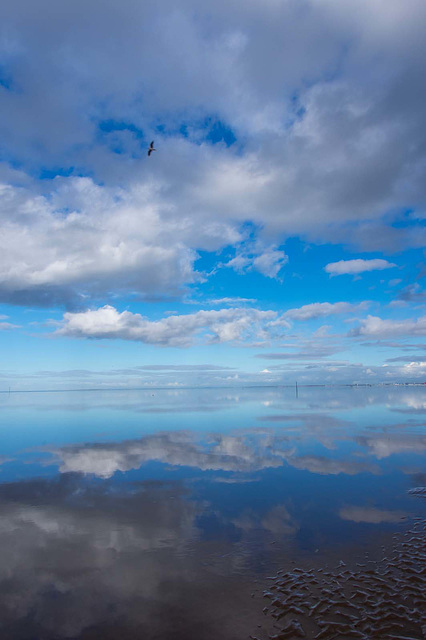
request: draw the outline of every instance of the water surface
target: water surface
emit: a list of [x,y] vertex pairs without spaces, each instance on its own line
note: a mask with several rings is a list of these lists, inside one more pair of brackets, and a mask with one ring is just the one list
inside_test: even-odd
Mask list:
[[426,391],[420,387],[299,388],[276,388],[30,393],[0,394],[1,445],[0,456],[0,637],[17,639],[100,638],[212,639],[267,638],[280,630],[279,616],[264,610],[269,578],[297,569],[322,571],[334,565],[356,566],[363,557],[375,558],[426,516],[426,502],[422,489],[426,484]]

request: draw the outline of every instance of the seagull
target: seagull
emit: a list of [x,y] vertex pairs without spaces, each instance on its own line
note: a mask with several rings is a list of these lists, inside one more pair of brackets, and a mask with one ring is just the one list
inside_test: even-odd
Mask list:
[[148,158],[154,150],[155,151],[157,150],[154,147],[154,141],[152,141],[148,150]]

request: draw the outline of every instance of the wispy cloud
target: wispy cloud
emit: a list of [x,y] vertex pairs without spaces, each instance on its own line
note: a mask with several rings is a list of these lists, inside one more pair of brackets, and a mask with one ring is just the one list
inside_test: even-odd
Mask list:
[[397,299],[406,302],[426,302],[426,291],[422,289],[421,285],[417,282],[408,285],[399,291],[397,295]]
[[309,320],[336,314],[357,313],[368,308],[368,302],[364,302],[359,304],[353,304],[346,302],[338,302],[334,303],[324,302],[320,303],[319,302],[307,304],[301,307],[288,310],[283,315],[289,319],[302,321]]
[[222,297],[224,298],[207,299],[203,301],[203,304],[219,306],[222,305],[232,305],[249,304],[253,304],[257,302],[257,300],[253,298],[233,297]]
[[0,331],[7,330],[9,330],[19,328],[19,325],[7,322],[0,322]]
[[256,354],[255,357],[258,358],[272,360],[308,360],[313,361],[317,359],[326,358],[344,349],[340,344],[317,341],[310,343],[310,342],[299,345],[292,345],[292,351],[287,347],[286,351],[269,352]]
[[426,355],[408,354],[396,357],[386,359],[386,363],[405,362],[426,362]]

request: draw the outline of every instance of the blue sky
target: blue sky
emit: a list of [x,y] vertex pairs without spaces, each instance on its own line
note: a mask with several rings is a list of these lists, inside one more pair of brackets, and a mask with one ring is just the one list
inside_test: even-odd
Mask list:
[[[0,7],[0,19],[0,390],[206,385],[420,382],[426,380],[425,203],[425,43],[426,7],[422,1],[330,0],[228,2],[163,1],[160,6],[126,0],[118,5],[76,1],[68,4],[23,0]],[[153,138],[157,150],[148,159],[146,150]]]

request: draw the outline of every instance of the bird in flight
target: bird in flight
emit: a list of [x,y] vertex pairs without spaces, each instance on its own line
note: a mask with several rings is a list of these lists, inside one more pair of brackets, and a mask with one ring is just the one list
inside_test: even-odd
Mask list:
[[154,147],[154,141],[152,141],[148,150],[148,155],[147,153],[148,157],[149,157],[153,151],[157,151],[156,150]]

